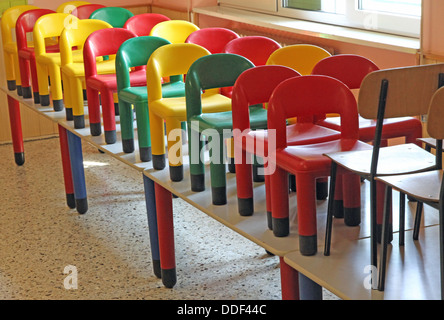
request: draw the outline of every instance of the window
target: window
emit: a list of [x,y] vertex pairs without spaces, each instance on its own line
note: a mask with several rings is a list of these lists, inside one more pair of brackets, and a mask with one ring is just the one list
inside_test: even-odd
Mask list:
[[254,0],[239,1],[233,0],[219,0],[220,3],[244,8],[276,15],[331,24],[395,34],[413,37],[419,37],[420,31],[421,9],[421,0]]

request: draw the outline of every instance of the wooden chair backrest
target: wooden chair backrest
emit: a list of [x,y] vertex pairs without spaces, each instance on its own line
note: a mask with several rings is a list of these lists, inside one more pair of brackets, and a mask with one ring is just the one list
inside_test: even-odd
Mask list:
[[410,116],[427,115],[430,101],[433,95],[440,86],[440,78],[444,79],[440,74],[444,74],[444,64],[433,64],[431,65],[411,66],[407,67],[381,70],[373,72],[366,76],[363,81],[360,89],[358,101],[358,109],[361,116],[367,119],[377,119],[381,88],[382,82],[387,81],[388,85],[384,118],[392,118]]
[[444,124],[443,126],[444,120],[444,88],[439,88],[435,93],[432,98],[430,102],[428,115],[427,120],[427,132],[432,138],[441,140],[444,139]]

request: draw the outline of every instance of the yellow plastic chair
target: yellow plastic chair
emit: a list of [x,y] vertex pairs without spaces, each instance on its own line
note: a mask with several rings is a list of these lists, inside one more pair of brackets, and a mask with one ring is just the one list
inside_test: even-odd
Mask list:
[[[21,5],[19,6],[15,6],[8,9],[3,13],[1,20],[1,30],[3,49],[6,77],[8,90],[13,91],[17,89],[17,94],[22,95],[21,88],[21,82],[17,51],[17,45],[15,40],[15,36],[13,38],[13,32],[15,34],[15,27],[18,17],[23,13],[29,10],[40,8],[32,5]],[[32,47],[32,44],[28,45]]]
[[[73,119],[75,128],[85,128],[84,117],[84,103],[83,88],[85,88],[85,75],[83,59],[75,59],[76,52],[71,49],[75,46],[79,52],[83,49],[84,43],[90,34],[98,30],[112,27],[109,23],[101,20],[91,19],[78,20],[75,28],[65,28],[60,37],[60,45],[61,67],[62,78],[64,86],[64,98],[66,113],[68,119]],[[101,74],[106,73],[115,73],[115,59],[97,61],[97,72]]]
[[[40,102],[42,106],[50,106],[50,101],[49,92],[51,91],[54,111],[59,111],[63,110],[63,95],[61,79],[61,69],[60,71],[61,60],[60,53],[46,53],[45,40],[49,38],[59,38],[65,26],[74,28],[80,19],[67,13],[52,13],[41,17],[36,21],[33,32],[33,37],[35,45],[35,50],[36,66],[39,89],[40,97]],[[78,56],[80,59],[82,54],[80,50]]]
[[91,4],[90,2],[82,1],[70,1],[63,3],[57,7],[56,12],[59,13],[67,13],[71,14],[74,9],[79,6]]
[[198,26],[190,22],[183,20],[171,20],[165,21],[159,23],[153,27],[150,33],[151,36],[155,36],[163,38],[169,41],[173,44],[178,43],[185,43],[186,39],[191,33],[200,29]]
[[332,55],[328,51],[318,46],[305,44],[294,44],[296,45],[291,45],[280,48],[273,52],[268,59],[266,65],[281,65],[289,67],[297,71],[302,75],[307,75],[311,74],[312,70],[317,63],[321,60]]
[[[165,168],[166,157],[164,135],[164,120],[166,124],[166,132],[168,139],[168,155],[170,171],[170,178],[174,181],[179,181],[183,179],[182,141],[181,129],[181,123],[187,120],[186,115],[186,102],[185,97],[167,98],[162,98],[162,86],[161,79],[167,77],[186,74],[191,65],[199,58],[211,54],[208,50],[196,44],[181,43],[179,44],[171,44],[160,47],[152,54],[147,64],[147,81],[148,107],[149,111],[153,167],[157,170],[161,170]],[[231,99],[219,94],[219,89],[207,89],[202,95],[203,113],[228,111],[231,110]]]

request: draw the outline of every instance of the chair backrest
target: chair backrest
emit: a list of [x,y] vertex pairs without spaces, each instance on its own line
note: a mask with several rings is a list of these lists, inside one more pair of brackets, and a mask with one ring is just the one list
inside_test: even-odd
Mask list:
[[328,57],[323,59],[316,64],[311,73],[314,74],[330,76],[339,80],[346,84],[351,89],[359,89],[364,78],[370,73],[379,70],[378,66],[370,60],[362,56],[350,54],[341,54]]
[[134,32],[138,36],[148,36],[154,26],[161,22],[171,20],[166,16],[161,14],[153,13],[145,13],[141,14],[138,14],[131,17],[126,21],[123,27]]
[[89,35],[95,31],[102,29],[109,28],[113,28],[110,24],[104,21],[92,19],[86,19],[84,20],[79,20],[75,28],[65,28],[62,32],[60,39],[60,45],[61,65],[63,66],[69,64],[73,62],[72,51],[73,47],[76,47],[78,51],[83,48],[86,40]]
[[72,13],[73,10],[77,7],[84,5],[90,4],[90,2],[82,1],[69,1],[59,5],[56,10],[56,12],[61,13]]
[[[412,66],[406,67],[381,70],[370,73],[364,79],[361,86],[358,99],[358,108],[361,116],[368,119],[377,119],[379,107],[384,101],[383,105],[385,109],[383,114],[383,118],[393,118],[398,117],[426,115],[428,111],[430,102],[433,95],[439,87],[443,85],[444,64],[433,64],[431,65]],[[382,98],[383,93],[386,97]]]
[[18,50],[23,49],[28,47],[27,34],[28,32],[32,32],[34,28],[36,22],[41,16],[52,13],[55,13],[55,11],[47,9],[34,9],[32,10],[26,11],[19,16],[17,20],[15,29],[16,33],[16,37],[17,45]]
[[168,21],[160,22],[153,27],[150,33],[151,36],[155,36],[163,38],[168,40],[173,44],[181,43],[185,43],[188,36],[194,31],[199,30],[198,26],[188,21],[182,20],[170,20]]
[[232,98],[232,107],[233,129],[240,129],[241,131],[250,128],[249,109],[250,106],[266,103],[268,103],[273,91],[279,84],[285,80],[293,77],[300,76],[298,72],[291,68],[283,66],[274,65],[258,66],[244,71],[238,78],[234,84]]
[[14,43],[13,30],[15,28],[17,20],[21,14],[27,11],[40,8],[32,5],[22,5],[20,6],[15,6],[8,9],[3,12],[1,19],[1,28],[2,42],[4,46],[9,43]]
[[339,80],[327,76],[317,75],[309,75],[292,78],[284,81],[276,87],[273,93],[268,106],[268,130],[272,129],[276,130],[276,148],[283,148],[287,146],[286,127],[287,123],[286,120],[290,118],[301,117],[310,117],[319,114],[338,113],[341,118],[341,137],[344,139],[352,139],[356,140],[359,138],[358,125],[358,115],[355,97],[349,88]]
[[243,56],[225,53],[220,53],[201,57],[193,63],[190,67],[186,77],[185,87],[185,91],[187,107],[187,118],[191,118],[191,117],[202,113],[201,94],[204,90],[233,86],[237,79],[244,71],[254,67],[253,63]]
[[33,34],[33,38],[35,51],[35,55],[38,56],[46,53],[45,39],[53,37],[60,37],[66,25],[68,27],[70,26],[75,27],[78,22],[78,18],[70,14],[66,13],[52,13],[44,15],[38,18],[34,26]]
[[225,47],[231,40],[239,38],[239,35],[235,32],[229,29],[216,27],[210,28],[205,28],[195,31],[189,35],[185,42],[186,43],[193,43],[204,47],[209,50],[212,54],[219,53],[223,53]]
[[131,86],[130,81],[130,76],[129,72],[130,68],[141,67],[145,68],[152,53],[160,47],[171,43],[167,40],[162,38],[151,36],[139,36],[139,37],[128,39],[119,48],[116,55],[116,68],[117,90],[119,91],[125,88],[129,88]]
[[71,14],[79,18],[80,19],[89,19],[90,16],[95,10],[106,7],[105,5],[97,4],[85,4],[87,5],[82,5],[77,7],[72,10]]
[[328,51],[320,47],[314,45],[300,44],[296,44],[283,47],[279,49],[272,53],[267,62],[268,65],[282,65],[290,67],[298,71],[302,75],[307,75],[311,74],[314,66],[321,60],[332,55]]
[[427,121],[427,131],[430,136],[431,137],[438,140],[444,140],[444,127],[443,123],[444,119],[444,88],[439,88],[434,94],[430,102],[429,107]]
[[254,63],[255,66],[265,65],[271,54],[282,47],[280,44],[274,40],[270,38],[262,36],[246,36],[233,40],[228,43],[224,49],[224,52],[227,53],[237,54],[245,57]]
[[196,60],[204,56],[212,54],[208,50],[198,45],[182,43],[173,43],[161,47],[153,52],[147,64],[147,80],[148,102],[161,99],[162,97],[161,79],[167,77],[187,74],[190,67]]
[[[96,75],[97,73],[97,67],[96,62],[98,57],[116,54],[122,43],[129,39],[137,36],[136,34],[129,30],[122,28],[106,28],[97,30],[91,33],[86,40],[83,49],[84,64],[85,74],[85,78]],[[103,41],[103,39],[107,39],[107,41]]]
[[119,7],[106,7],[95,10],[90,16],[90,19],[96,19],[108,22],[110,24],[114,27],[118,28],[122,28],[128,19],[134,16],[132,12],[125,8]]

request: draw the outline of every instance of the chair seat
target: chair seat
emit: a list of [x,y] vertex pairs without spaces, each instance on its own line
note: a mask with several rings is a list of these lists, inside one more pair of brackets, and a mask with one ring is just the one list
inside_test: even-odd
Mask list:
[[[138,87],[130,87],[122,89],[119,93],[119,97],[125,101],[132,104],[143,103],[147,103],[147,86],[140,86]],[[163,97],[167,98],[172,97],[183,97],[185,94],[185,85],[182,81],[177,81],[179,82],[167,83],[162,84],[163,89],[162,90]]]
[[[81,77],[85,75],[83,61],[74,61],[74,63],[69,64],[62,67],[62,72],[71,77]],[[97,62],[97,72],[100,74],[114,74],[115,72],[115,60],[104,60],[106,61],[101,61]]]
[[[176,98],[162,99],[155,101],[150,104],[150,110],[151,110],[163,118],[173,117],[175,118],[186,119],[186,110],[185,97],[174,97]],[[210,95],[202,94],[202,99],[203,113],[222,112],[231,110],[231,99],[224,96],[220,94],[208,94]]]
[[[342,133],[322,126],[315,125],[310,123],[297,123],[286,126],[287,136],[287,145],[301,145],[324,142],[333,140],[340,139]],[[243,147],[247,152],[254,153],[262,157],[267,155],[268,147],[268,130],[259,130],[257,131],[251,131],[246,134],[243,140]],[[263,145],[264,154],[260,152],[262,148],[256,148],[256,144]]]
[[[199,115],[192,118],[191,121],[195,120],[200,122],[199,128],[201,131],[207,129],[213,129],[217,130],[221,132],[225,129],[233,129],[232,118],[232,111],[226,111],[228,112],[214,113],[204,113]],[[267,111],[261,107],[254,107],[250,109],[250,125],[252,129],[265,129],[267,126]]]
[[336,140],[313,144],[298,146],[288,146],[283,149],[276,150],[275,156],[268,160],[278,164],[278,166],[289,172],[314,171],[318,171],[320,170],[329,174],[331,160],[323,154],[329,153],[347,151],[351,150],[356,151],[372,150],[372,146],[359,140],[343,139]]
[[[55,64],[60,66],[61,64],[61,60],[60,53],[58,52],[48,52],[44,55],[41,55],[36,57],[36,61],[44,65],[50,65]],[[73,61],[76,62],[82,62],[83,60],[83,52],[80,50],[74,50],[73,53]]]
[[[35,56],[35,51],[33,47],[28,47],[26,48],[25,48],[18,50],[18,55],[23,58],[28,60],[32,58],[31,57]],[[47,52],[54,53],[59,52],[59,46],[57,45],[53,45],[46,48]]]
[[443,175],[443,170],[434,170],[432,171],[402,175],[379,177],[375,178],[375,179],[383,182],[398,190],[423,202],[432,202],[439,203],[439,196]]
[[[384,175],[395,175],[407,173],[413,173],[433,169],[435,165],[435,156],[414,144],[404,144],[380,148],[378,165],[376,174],[379,176]],[[364,152],[358,152],[354,151],[339,153],[338,154],[325,152],[327,156],[340,165],[360,175],[370,175],[371,162],[373,149],[370,149]]]
[[[399,118],[390,118],[384,120],[383,125],[382,138],[386,139],[403,136],[408,132],[410,132],[414,126],[422,133],[422,125],[420,120],[416,118],[412,117],[401,117]],[[371,120],[359,117],[359,134],[360,140],[367,142],[374,139],[376,124],[376,120]],[[340,130],[340,117],[327,117],[327,118],[319,122],[319,124],[327,127],[334,130]]]
[[[116,74],[98,74],[93,76],[92,76],[87,79],[87,85],[90,87],[100,91],[109,90],[116,91],[117,89]],[[146,74],[145,70],[135,71],[130,73],[130,80],[131,86],[141,87],[139,86],[146,86],[146,79]],[[145,87],[145,92],[147,88]]]

